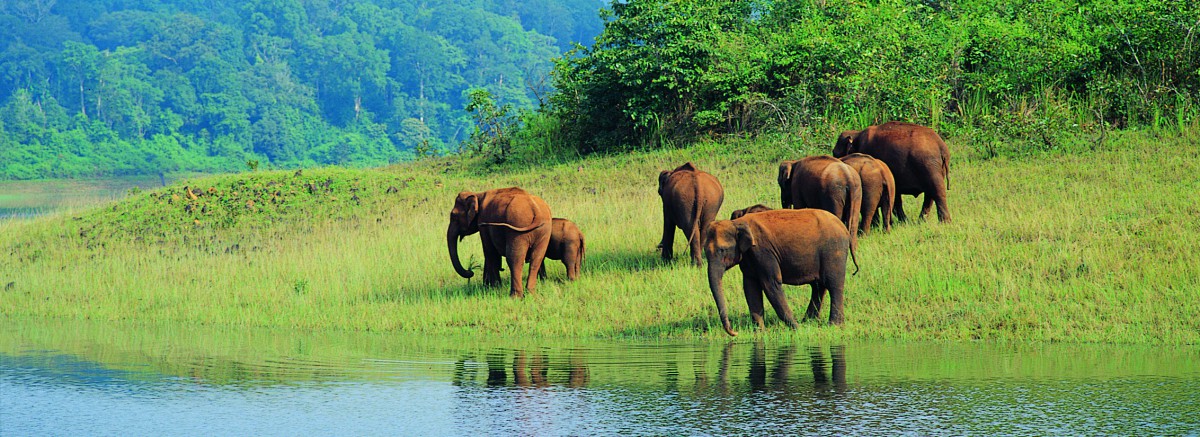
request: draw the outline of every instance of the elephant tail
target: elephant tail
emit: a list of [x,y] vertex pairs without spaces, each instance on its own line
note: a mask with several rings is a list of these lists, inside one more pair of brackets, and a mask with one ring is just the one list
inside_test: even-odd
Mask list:
[[701,191],[698,177],[693,176],[694,178],[694,193],[692,229],[688,237],[688,242],[690,244],[700,238],[701,234],[700,229],[701,214],[702,208],[700,200],[700,191]]
[[522,227],[517,227],[507,223],[499,222],[490,222],[488,223],[480,223],[480,226],[500,226],[507,227],[517,232],[525,232],[533,230],[538,228],[547,224],[548,222],[535,223],[528,226]]
[[949,160],[948,152],[942,157],[941,162],[941,169],[946,179],[946,191],[950,190]]
[[[852,276],[856,276],[860,269],[856,259],[855,253],[855,249],[854,245],[850,245],[849,250],[851,258],[854,264],[856,269]],[[852,233],[857,231],[851,231]]]

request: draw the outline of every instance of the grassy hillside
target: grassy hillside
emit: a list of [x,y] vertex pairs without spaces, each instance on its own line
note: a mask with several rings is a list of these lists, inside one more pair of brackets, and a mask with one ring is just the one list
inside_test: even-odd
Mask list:
[[[657,258],[662,209],[655,191],[657,172],[689,160],[720,178],[727,192],[721,214],[759,202],[778,206],[775,170],[777,160],[827,152],[826,140],[770,138],[702,143],[688,148],[582,159],[537,167],[489,167],[478,161],[430,161],[375,170],[331,169],[225,175],[185,181],[78,214],[0,223],[0,307],[2,316],[310,329],[338,329],[441,334],[471,333],[566,337],[723,337],[703,272],[680,258],[667,264]],[[863,271],[847,280],[846,325],[838,328],[812,323],[790,332],[769,310],[766,336],[823,340],[880,339],[992,340],[1184,344],[1200,341],[1200,136],[1126,132],[1112,135],[1088,153],[992,158],[969,138],[948,138],[952,153],[950,202],[954,223],[913,222],[861,239],[858,259]],[[547,199],[555,216],[572,218],[586,234],[588,249],[581,280],[567,283],[561,263],[549,262],[549,280],[540,282],[536,294],[523,300],[508,299],[506,287],[489,288],[457,276],[449,264],[444,238],[447,215],[456,192],[519,185]],[[725,279],[735,329],[753,335],[736,268]],[[477,235],[460,242],[463,263],[479,267],[483,260]],[[794,311],[807,305],[808,287],[787,287]],[[686,254],[683,238],[676,238],[676,254]],[[906,202],[912,216],[920,203]]]

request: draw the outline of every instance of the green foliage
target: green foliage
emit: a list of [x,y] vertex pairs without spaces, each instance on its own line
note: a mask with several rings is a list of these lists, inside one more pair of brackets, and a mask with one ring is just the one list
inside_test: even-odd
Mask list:
[[465,140],[474,127],[467,109],[466,89],[484,87],[513,108],[530,108],[547,92],[543,81],[560,49],[576,41],[588,43],[599,29],[600,0],[544,0],[534,5],[494,0],[430,3],[410,0],[368,0],[345,2],[265,0],[210,5],[188,0],[140,2],[98,2],[90,0],[54,0],[32,14],[21,2],[0,4],[0,135],[16,143],[0,150],[0,178],[72,177],[180,171],[238,171],[251,158],[280,169],[326,164],[372,166],[445,153],[449,146]]
[[471,113],[475,123],[475,128],[466,146],[468,151],[476,155],[487,156],[499,162],[503,162],[511,156],[511,137],[513,132],[517,127],[517,121],[511,104],[498,105],[491,93],[481,88],[474,88],[467,91],[468,101],[466,108]]
[[632,145],[687,141],[702,134],[753,133],[773,128],[786,130],[810,124],[845,124],[858,127],[894,119],[962,129],[991,129],[1013,123],[1019,139],[1038,139],[1046,130],[1104,130],[1106,125],[1185,125],[1197,117],[1200,57],[1196,35],[1200,27],[1200,6],[1183,0],[1077,2],[1067,0],[1011,2],[995,0],[953,2],[889,0],[877,2],[809,0],[781,2],[718,0],[635,0],[614,4],[605,14],[605,29],[591,47],[579,47],[556,62],[553,110],[580,151],[618,150]]

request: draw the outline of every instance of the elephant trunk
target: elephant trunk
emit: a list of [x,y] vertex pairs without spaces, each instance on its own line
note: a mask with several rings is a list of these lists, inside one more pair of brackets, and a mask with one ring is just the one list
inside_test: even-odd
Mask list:
[[448,226],[447,237],[448,252],[455,270],[461,277],[471,279],[474,275],[473,271],[465,269],[462,265],[459,258],[457,247],[457,242],[455,238],[461,238],[456,225],[452,223]]
[[725,272],[725,268],[720,262],[710,259],[708,264],[710,289],[717,306],[718,311],[721,322],[724,329],[730,336],[738,336],[737,332],[733,330],[728,315],[726,302],[722,288],[722,279]]

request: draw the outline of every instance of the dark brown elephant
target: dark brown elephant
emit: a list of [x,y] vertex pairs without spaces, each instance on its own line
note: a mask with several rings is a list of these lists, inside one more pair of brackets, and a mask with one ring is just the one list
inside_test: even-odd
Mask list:
[[[786,161],[780,165],[779,180],[789,186],[790,195],[780,200],[786,205],[790,199],[792,208],[819,208],[830,212],[840,219],[848,229],[857,229],[861,214],[862,194],[862,183],[857,171],[838,159],[827,155],[807,157],[796,161]],[[857,231],[851,234],[851,243],[857,248]]]
[[830,324],[844,323],[843,298],[848,254],[854,260],[854,251],[850,243],[851,232],[834,215],[819,209],[783,209],[745,215],[741,219],[715,222],[706,230],[705,253],[708,260],[708,280],[723,328],[730,336],[736,336],[729,319],[721,282],[727,269],[739,265],[743,278],[743,288],[753,322],[761,330],[764,326],[763,294],[767,297],[779,317],[792,328],[799,326],[788,305],[782,285],[811,285],[812,295],[804,320],[817,319],[826,290],[830,297]]
[[669,260],[673,258],[673,244],[676,227],[684,232],[690,245],[692,258],[696,265],[701,265],[702,237],[707,227],[716,217],[724,198],[723,187],[713,175],[699,170],[689,161],[673,170],[661,172],[659,178],[659,193],[663,203],[664,219],[662,240],[660,246],[663,259]]
[[757,204],[750,207],[733,211],[731,215],[731,220],[735,220],[744,216],[748,214],[766,211],[771,211],[772,209],[762,204]]
[[877,210],[881,210],[880,227],[885,231],[890,231],[892,219],[892,205],[895,199],[895,178],[886,163],[869,155],[858,153],[853,153],[840,158],[840,159],[859,173],[862,186],[862,197],[861,218],[859,230],[863,235],[869,234]]
[[[568,280],[575,281],[580,273],[585,251],[584,236],[575,223],[563,218],[553,218],[552,223],[552,231],[548,248],[545,255],[545,259],[561,260],[566,268]],[[539,271],[540,278],[546,278],[546,270],[543,264]]]
[[[451,211],[447,235],[448,250],[455,270],[462,277],[471,278],[475,273],[463,267],[459,259],[456,238],[460,241],[464,237],[478,232],[481,236],[484,258],[484,283],[489,286],[500,284],[501,256],[506,258],[511,276],[510,297],[523,297],[526,291],[532,294],[536,286],[537,274],[541,266],[550,241],[551,231],[551,212],[545,201],[517,187],[512,187],[479,192],[460,192]],[[528,284],[523,287],[522,278],[525,261],[529,262]]]
[[944,141],[935,131],[927,127],[903,122],[889,122],[881,125],[871,126],[861,131],[846,131],[840,134],[832,153],[839,157],[852,153],[862,153],[870,155],[885,162],[893,173],[896,184],[896,194],[893,208],[896,218],[901,221],[908,220],[903,208],[901,195],[925,196],[920,218],[925,219],[936,202],[939,221],[950,222],[951,218],[947,202],[950,154]]

